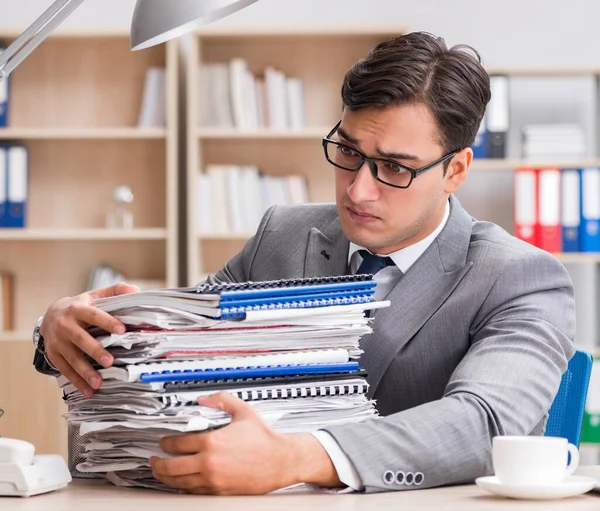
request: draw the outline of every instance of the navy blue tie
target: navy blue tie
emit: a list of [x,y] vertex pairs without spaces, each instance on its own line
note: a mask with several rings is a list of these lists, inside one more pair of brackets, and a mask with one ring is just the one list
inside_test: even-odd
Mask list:
[[385,257],[374,255],[366,250],[359,250],[358,252],[363,258],[362,262],[356,273],[359,274],[372,274],[374,275],[382,269],[388,266],[392,266],[395,264],[390,257]]

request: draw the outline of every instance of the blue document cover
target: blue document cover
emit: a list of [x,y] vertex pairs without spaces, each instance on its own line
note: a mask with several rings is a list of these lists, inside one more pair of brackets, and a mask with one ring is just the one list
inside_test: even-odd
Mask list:
[[6,168],[8,177],[7,184],[7,204],[5,214],[5,227],[12,228],[24,228],[26,224],[26,206],[28,191],[28,156],[27,149],[23,146],[15,145],[6,147]]
[[359,370],[359,366],[358,362],[346,362],[344,363],[299,365],[279,366],[251,367],[228,369],[194,370],[178,371],[166,371],[158,373],[142,373],[139,381],[145,383],[156,382],[190,381],[213,380],[227,380],[237,378],[245,378],[268,377],[292,375],[320,374],[343,373],[353,372]]
[[581,203],[581,169],[563,169],[561,176],[561,191],[562,195],[561,199],[562,203],[561,213],[562,233],[562,252],[579,252],[581,249],[580,245]]
[[581,251],[586,252],[600,252],[600,168],[584,168],[581,172],[581,221],[579,234]]

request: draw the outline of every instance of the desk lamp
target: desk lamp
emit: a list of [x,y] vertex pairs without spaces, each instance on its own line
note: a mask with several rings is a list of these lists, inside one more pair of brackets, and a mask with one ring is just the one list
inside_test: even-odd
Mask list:
[[[258,0],[137,0],[131,26],[131,50],[141,50],[178,37],[200,26],[216,21],[256,2]],[[44,41],[84,0],[57,0],[0,55],[0,82],[6,79],[16,67]]]
[[[180,36],[202,25],[210,23],[227,16],[257,1],[258,0],[137,0],[131,27],[131,49],[141,50]],[[24,441],[4,438],[0,438],[0,496],[29,496],[52,491],[66,486],[71,480],[71,475],[62,457],[57,455],[35,455],[34,445]],[[57,0],[0,55],[0,82],[8,78],[12,71],[48,37],[84,0]]]

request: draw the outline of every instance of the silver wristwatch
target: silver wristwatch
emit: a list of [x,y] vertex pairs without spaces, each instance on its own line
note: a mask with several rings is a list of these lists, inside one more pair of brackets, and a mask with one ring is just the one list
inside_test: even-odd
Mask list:
[[39,352],[43,355],[46,356],[45,350],[44,339],[41,334],[40,330],[44,317],[45,316],[41,316],[37,321],[33,333],[33,343],[35,350]]

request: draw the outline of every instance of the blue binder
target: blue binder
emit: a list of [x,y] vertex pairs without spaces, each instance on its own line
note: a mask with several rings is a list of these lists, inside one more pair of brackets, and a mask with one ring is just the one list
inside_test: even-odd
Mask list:
[[26,223],[26,206],[28,190],[28,155],[27,150],[24,146],[16,145],[6,147],[6,168],[8,177],[7,184],[7,204],[5,214],[5,227],[12,228],[24,228]]
[[581,201],[581,173],[580,169],[562,169],[561,181],[562,195],[561,199],[562,203],[561,221],[562,225],[562,252],[580,252]]
[[197,370],[175,371],[168,371],[148,373],[142,373],[139,381],[143,383],[160,382],[191,381],[216,380],[227,380],[237,378],[271,377],[276,376],[316,374],[346,373],[359,371],[359,366],[358,362],[347,362],[343,363],[300,365],[276,366],[250,367],[245,367],[230,369]]
[[7,157],[7,151],[5,147],[0,147],[0,228],[6,227],[8,222],[7,218],[8,196],[8,180]]
[[600,252],[600,168],[583,168],[581,171],[581,219],[579,235],[580,241],[580,250],[584,252]]
[[472,146],[473,158],[478,159],[482,159],[487,158],[488,154],[487,150],[488,142],[488,137],[486,121],[487,116],[484,115]]
[[[11,81],[10,76],[4,80],[0,82],[0,128],[4,128],[8,126],[9,114],[10,85]],[[0,50],[0,55],[6,48],[2,47]]]

